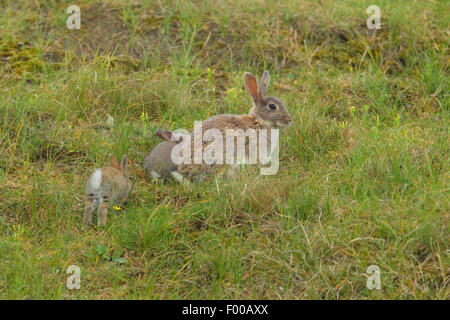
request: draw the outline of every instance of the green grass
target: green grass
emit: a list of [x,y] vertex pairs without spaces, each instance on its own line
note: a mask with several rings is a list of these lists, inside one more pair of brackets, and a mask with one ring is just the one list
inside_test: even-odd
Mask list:
[[[375,32],[366,28],[366,9],[374,1],[184,1],[180,0],[77,2],[81,9],[81,31],[66,29],[66,9],[73,1],[5,1],[0,2],[0,241],[0,298],[7,299],[168,299],[446,299],[450,298],[449,197],[449,1],[380,1],[382,29]],[[269,93],[281,97],[294,119],[291,127],[280,134],[280,170],[276,176],[259,176],[256,169],[230,179],[216,178],[187,190],[172,182],[165,184],[152,182],[143,170],[143,159],[159,141],[153,132],[158,128],[191,130],[194,122],[219,113],[247,113],[251,101],[243,87],[244,71],[260,75],[267,68],[272,75]],[[119,157],[128,154],[136,181],[131,198],[116,215],[110,214],[105,230],[82,227],[84,182],[94,168],[104,166],[111,151]],[[81,290],[66,289],[67,267],[74,264],[81,268]],[[367,266],[378,265],[381,271],[381,290],[366,289]],[[107,124],[108,116],[115,118],[112,127]]]

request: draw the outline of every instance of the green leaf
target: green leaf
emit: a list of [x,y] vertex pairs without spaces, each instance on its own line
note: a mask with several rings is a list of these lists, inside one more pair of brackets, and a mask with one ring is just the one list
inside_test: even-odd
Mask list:
[[114,258],[111,260],[120,264],[125,264],[126,260],[124,258],[120,257],[116,258]]
[[106,246],[102,245],[103,244],[96,243],[94,246],[94,250],[99,254],[103,256],[107,255],[108,250]]

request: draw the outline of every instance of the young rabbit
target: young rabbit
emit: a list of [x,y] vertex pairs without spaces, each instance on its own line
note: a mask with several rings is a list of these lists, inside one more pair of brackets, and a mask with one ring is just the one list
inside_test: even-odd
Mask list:
[[94,211],[98,208],[98,226],[103,227],[106,222],[107,211],[112,204],[122,204],[127,198],[132,189],[133,185],[132,177],[127,170],[127,157],[123,156],[120,166],[115,156],[111,154],[110,157],[110,166],[95,170],[92,175],[88,178],[86,185],[86,203],[83,220],[85,224],[91,225]]
[[[268,71],[264,71],[259,85],[256,78],[251,73],[246,73],[244,77],[245,88],[252,98],[253,105],[248,114],[242,115],[238,115],[224,114],[212,117],[202,122],[202,132],[214,128],[219,130],[225,139],[227,129],[241,129],[245,131],[248,129],[253,129],[258,133],[260,129],[268,129],[268,137],[270,137],[270,129],[277,129],[289,126],[291,123],[291,116],[284,106],[281,100],[277,97],[267,96],[267,91],[269,84],[270,76]],[[229,167],[229,165],[209,164],[194,164],[192,160],[190,164],[180,164],[177,171],[185,177],[193,177],[217,172],[222,167]],[[194,131],[191,135],[191,150],[194,150]],[[247,142],[246,143],[247,155],[249,146]],[[206,143],[202,141],[204,151]]]
[[157,130],[156,135],[165,141],[162,142],[155,146],[148,156],[144,160],[144,167],[149,175],[153,178],[157,179],[162,178],[166,178],[172,175],[176,179],[177,175],[176,173],[177,169],[177,165],[173,163],[171,158],[171,154],[173,147],[180,141],[172,141],[172,132],[165,130]]

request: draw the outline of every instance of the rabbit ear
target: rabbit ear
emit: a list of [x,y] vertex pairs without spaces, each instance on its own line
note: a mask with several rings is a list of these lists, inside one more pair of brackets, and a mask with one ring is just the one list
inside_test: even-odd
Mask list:
[[113,154],[110,154],[110,159],[109,157],[110,162],[110,166],[114,167],[115,168],[120,169],[120,166],[117,160]]
[[172,132],[171,131],[163,130],[157,130],[155,133],[156,135],[162,139],[167,141],[171,141],[172,136]]
[[260,94],[258,88],[258,84],[256,78],[250,73],[246,73],[244,79],[244,81],[245,87],[248,93],[252,96],[253,100],[259,100],[260,98]]
[[266,69],[263,74],[261,80],[259,89],[260,89],[261,96],[263,97],[267,95],[267,91],[269,84],[270,80],[270,76],[268,71]]
[[125,154],[122,158],[121,163],[121,168],[124,170],[126,170],[127,161],[127,157]]

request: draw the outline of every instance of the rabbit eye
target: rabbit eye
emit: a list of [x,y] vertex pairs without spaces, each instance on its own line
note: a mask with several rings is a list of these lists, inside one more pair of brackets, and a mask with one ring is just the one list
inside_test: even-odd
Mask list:
[[271,110],[275,110],[276,109],[276,105],[272,103],[271,102],[268,106]]

